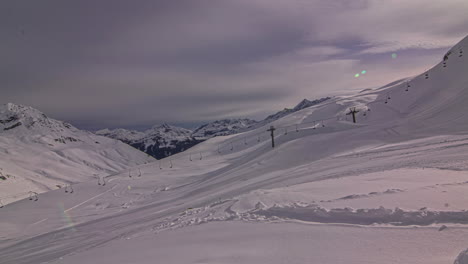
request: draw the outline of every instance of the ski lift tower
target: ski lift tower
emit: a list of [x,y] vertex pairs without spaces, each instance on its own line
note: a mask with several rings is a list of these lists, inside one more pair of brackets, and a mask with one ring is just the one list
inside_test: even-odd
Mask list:
[[350,108],[350,112],[345,115],[352,115],[353,117],[353,123],[356,123],[356,114],[360,111],[356,110],[356,108]]
[[271,125],[270,129],[266,130],[270,132],[271,132],[272,146],[273,149],[275,146],[274,135],[274,131],[276,130],[273,125],[272,127]]

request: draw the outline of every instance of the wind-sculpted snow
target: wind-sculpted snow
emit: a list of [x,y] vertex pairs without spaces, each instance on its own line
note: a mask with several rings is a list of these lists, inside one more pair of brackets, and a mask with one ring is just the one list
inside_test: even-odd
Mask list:
[[[405,190],[397,189],[387,189],[386,191],[382,192],[371,192],[367,194],[353,194],[349,195],[336,199],[337,200],[346,200],[364,198],[371,197],[373,196],[385,194],[390,194],[399,192],[403,192]],[[334,202],[331,200],[327,201],[322,201],[325,202]]]
[[418,211],[405,211],[399,208],[389,209],[382,207],[375,209],[361,209],[341,208],[328,210],[314,205],[302,207],[280,207],[278,206],[263,210],[252,212],[252,214],[266,217],[266,218],[299,220],[303,221],[325,223],[339,223],[364,225],[379,224],[389,224],[397,226],[419,225],[421,226],[444,223],[459,224],[468,224],[468,211],[454,212],[441,211],[443,212],[422,210]]
[[[214,205],[203,208],[188,209],[175,218],[166,219],[166,222],[155,227],[154,230],[159,231],[168,228],[179,228],[187,226],[212,222],[237,220],[251,222],[270,222],[293,221],[297,220],[303,222],[345,224],[366,225],[375,225],[412,226],[425,226],[437,224],[468,224],[468,211],[430,211],[426,210],[412,211],[406,211],[399,208],[391,209],[382,207],[374,209],[360,209],[342,208],[328,209],[322,208],[316,205],[296,204],[285,206],[280,206],[276,205],[270,208],[262,209],[266,206],[258,202],[255,209],[245,212],[236,212],[232,210],[230,206],[222,210],[213,209]],[[448,226],[444,226],[440,231],[444,230]]]

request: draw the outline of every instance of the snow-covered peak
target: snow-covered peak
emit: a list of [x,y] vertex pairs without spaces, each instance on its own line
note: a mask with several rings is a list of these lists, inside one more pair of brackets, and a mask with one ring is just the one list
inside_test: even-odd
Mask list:
[[32,130],[38,133],[45,134],[52,133],[52,134],[64,132],[66,130],[76,131],[76,128],[67,123],[50,118],[40,111],[34,108],[28,106],[18,105],[12,103],[8,103],[0,106],[0,132],[8,133],[8,131],[14,131],[15,134],[30,134]]
[[164,123],[162,124],[156,125],[147,130],[142,132],[124,129],[113,129],[115,130],[104,129],[96,132],[96,134],[119,140],[128,144],[158,159],[163,158],[187,149],[201,141],[192,138],[192,131],[184,128],[178,127]]
[[39,193],[55,189],[66,184],[88,180],[96,175],[104,176],[153,160],[145,154],[119,141],[95,135],[89,132],[80,130],[67,123],[47,117],[43,112],[31,107],[10,103],[0,105],[0,175],[10,175],[0,187],[0,192],[4,198],[8,195],[7,203],[26,197],[29,190]]
[[326,98],[322,98],[315,100],[311,101],[306,99],[304,99],[292,109],[295,112],[311,106],[316,105],[322,102],[330,99],[330,97],[324,97]]
[[145,135],[145,133],[133,130],[121,129],[115,129],[111,130],[107,129],[103,129],[96,132],[97,135],[100,135],[116,139],[124,142],[127,143],[135,141],[142,139]]
[[191,136],[192,131],[184,128],[173,126],[165,123],[163,124],[155,125],[149,129],[142,132],[133,130],[123,129],[122,128],[110,130],[111,129],[105,129],[97,131],[96,134],[120,140],[126,143],[132,144],[133,143],[143,141],[150,139],[167,139],[186,138]]
[[223,136],[235,134],[260,127],[264,125],[279,119],[293,113],[303,109],[309,107],[319,104],[325,101],[330,99],[330,97],[323,98],[311,101],[306,99],[304,99],[292,109],[286,108],[276,113],[269,116],[263,120],[259,122],[254,120],[248,119],[227,119],[219,120],[203,125],[199,127],[193,132],[192,136],[199,138],[208,138],[218,136]]
[[199,138],[206,138],[218,136],[222,136],[234,134],[238,133],[242,130],[246,129],[257,123],[257,121],[249,119],[222,119],[224,120],[219,120],[203,125],[199,127],[193,132],[192,136]]
[[18,105],[17,105],[13,103],[9,103],[1,105],[0,106],[0,117],[3,117],[9,115],[20,115],[26,117],[26,116],[30,117],[41,118],[46,118],[46,116],[40,111],[34,108],[28,106]]
[[188,137],[192,134],[192,131],[184,128],[169,125],[165,123],[164,124],[158,125],[153,126],[152,128],[145,131],[145,137],[151,137],[158,136],[167,138]]
[[166,123],[162,123],[164,124],[159,124],[152,126],[151,130],[160,130],[164,129],[169,130],[173,128],[177,128],[179,127],[172,126]]
[[295,106],[294,109],[302,109],[306,107],[311,101],[307,100],[308,99],[303,99],[300,103]]
[[3,118],[15,115],[16,116],[27,116],[34,117],[38,118],[43,117],[43,113],[31,107],[21,105],[17,105],[12,103],[8,103],[6,104],[0,105],[0,118]]
[[259,122],[252,127],[253,128],[258,128],[275,121],[280,119],[291,114],[312,106],[317,105],[323,102],[332,99],[329,97],[325,97],[323,98],[317,99],[312,101],[305,99],[304,99],[293,108],[285,108],[282,110],[274,114],[270,115],[263,120]]

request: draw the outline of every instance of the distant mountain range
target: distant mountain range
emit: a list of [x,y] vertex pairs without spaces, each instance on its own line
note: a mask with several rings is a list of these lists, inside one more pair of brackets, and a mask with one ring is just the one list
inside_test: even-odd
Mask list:
[[158,159],[164,158],[171,155],[181,152],[203,141],[213,137],[231,135],[257,128],[272,122],[290,114],[321,103],[331,98],[329,97],[323,98],[311,101],[306,99],[303,100],[292,109],[286,108],[260,121],[249,119],[224,119],[205,124],[192,131],[187,129],[166,124],[155,126],[143,132],[133,130],[121,129],[122,128],[112,130],[106,129],[97,131],[96,134],[119,140],[132,146]]
[[238,133],[247,129],[258,123],[257,121],[250,119],[222,119],[224,120],[219,120],[209,123],[203,125],[199,127],[193,131],[192,136],[202,139],[207,139],[213,137],[220,136],[224,136]]
[[132,146],[158,159],[161,159],[185,150],[203,141],[192,136],[192,131],[187,129],[166,124],[153,126],[153,127],[143,132],[133,131],[135,130],[117,129],[112,130],[106,129],[97,131],[96,134],[119,140]]
[[50,118],[38,110],[31,107],[12,104],[0,105],[0,184],[0,195],[4,202],[11,202],[26,197],[28,191],[43,192],[96,177],[101,177],[127,169],[136,165],[154,161],[152,157],[159,159],[181,152],[201,142],[213,137],[230,135],[247,131],[260,127],[290,114],[320,103],[331,98],[323,98],[315,101],[304,100],[292,109],[285,109],[260,121],[248,119],[229,119],[219,120],[203,125],[192,131],[184,128],[164,124],[155,126],[143,132],[125,129],[101,130],[94,133],[77,129],[70,124]]

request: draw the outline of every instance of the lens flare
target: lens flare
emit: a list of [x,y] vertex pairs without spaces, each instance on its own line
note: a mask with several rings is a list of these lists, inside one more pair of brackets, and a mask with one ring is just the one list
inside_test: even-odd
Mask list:
[[133,188],[130,186],[128,186],[128,190],[131,190]]
[[58,206],[60,211],[62,215],[63,220],[65,223],[67,228],[72,228],[73,231],[76,231],[74,227],[75,225],[75,224],[72,219],[71,215],[67,212],[65,211],[63,203],[59,203]]
[[362,75],[363,73],[363,75],[367,73],[366,69],[365,71],[364,69],[361,73]]
[[356,75],[355,73],[355,78],[361,77],[360,76],[360,74],[358,72]]
[[397,54],[395,53],[394,53],[391,55],[393,59],[396,59],[397,58]]

